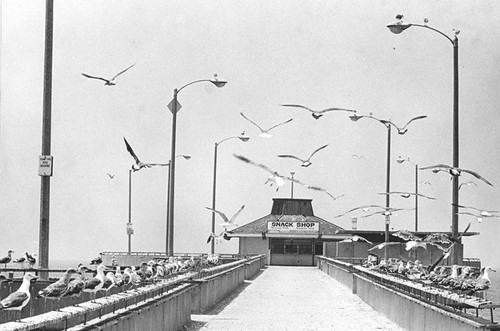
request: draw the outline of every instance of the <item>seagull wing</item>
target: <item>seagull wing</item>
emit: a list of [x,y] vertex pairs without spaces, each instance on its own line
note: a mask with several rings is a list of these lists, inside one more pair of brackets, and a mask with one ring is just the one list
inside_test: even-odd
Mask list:
[[275,125],[269,128],[267,131],[270,131],[275,128],[279,126],[283,125],[292,121],[293,120],[292,118],[286,121]]
[[134,159],[137,164],[141,162],[140,161],[131,147],[125,138],[124,136],[124,140],[126,145],[127,150],[131,155]]
[[125,69],[120,72],[113,77],[112,80],[114,80],[120,75],[124,73],[128,70],[134,66],[136,65],[134,64]]
[[28,299],[28,295],[26,293],[22,292],[18,292],[16,291],[11,294],[4,299],[0,302],[0,306],[4,309],[6,308],[17,307],[21,306],[24,301]]
[[320,111],[315,111],[318,113],[324,113],[330,111],[339,111],[354,112],[355,114],[356,110],[354,110],[341,108],[337,108],[333,107],[334,108],[327,108]]
[[242,205],[240,209],[229,219],[229,222],[234,224],[234,222],[237,216],[241,213],[245,206],[246,205]]
[[280,106],[291,107],[295,107],[304,109],[309,111],[313,113],[316,112],[308,107],[302,105],[292,104],[283,104]]
[[327,144],[325,145],[324,145],[318,148],[313,152],[311,154],[308,159],[310,160],[314,154],[323,149],[327,147],[329,145]]
[[357,241],[359,240],[364,241],[370,244],[374,244],[372,242],[363,237],[357,235],[353,235],[352,238],[352,240]]
[[264,132],[264,131],[258,124],[251,120],[242,113],[240,111],[240,115],[248,121],[254,125],[262,132]]
[[224,222],[228,223],[230,222],[228,218],[224,213],[214,209],[208,207],[204,207],[207,209],[218,214],[224,221]]
[[482,181],[491,186],[493,186],[493,184],[492,184],[484,178],[477,173],[473,171],[464,169],[461,169],[461,171],[468,173],[472,175],[478,179],[482,180]]
[[88,78],[101,80],[109,83],[111,81],[107,79],[101,77],[93,76],[83,73],[80,73],[84,76]]
[[292,155],[284,155],[280,154],[282,155],[278,155],[278,157],[285,158],[291,158],[296,159],[302,162],[304,162],[306,161],[296,156]]
[[418,116],[414,118],[413,118],[406,123],[402,129],[406,128],[411,122],[417,120],[427,118],[427,115],[420,115],[422,116]]
[[448,165],[442,164],[438,164],[436,165],[424,167],[419,168],[419,170],[424,170],[438,168],[450,169],[454,167],[452,167]]
[[345,196],[345,194],[337,195],[339,196],[334,196],[330,193],[327,191],[323,191],[328,195],[334,200],[335,200],[341,197]]
[[362,206],[356,207],[348,211],[343,214],[342,214],[335,216],[336,218],[341,217],[349,213],[360,209],[371,208],[384,208],[385,210],[385,207],[378,205],[366,205]]
[[242,161],[247,163],[258,167],[270,173],[275,176],[281,177],[283,177],[276,172],[263,164],[261,164],[257,163],[243,156],[235,154],[233,154],[233,156]]
[[211,233],[208,238],[207,241],[207,243],[211,243],[209,242],[214,238],[214,234],[212,233]]

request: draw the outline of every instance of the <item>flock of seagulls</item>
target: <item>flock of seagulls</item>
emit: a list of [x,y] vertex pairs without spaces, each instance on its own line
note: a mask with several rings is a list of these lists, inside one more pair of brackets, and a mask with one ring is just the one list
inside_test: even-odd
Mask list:
[[491,186],[493,186],[494,185],[477,173],[477,172],[465,169],[458,168],[443,164],[438,164],[436,165],[419,168],[421,170],[425,170],[430,169],[435,173],[443,172],[447,172],[454,177],[456,177],[461,176],[462,172],[470,174],[480,180]]

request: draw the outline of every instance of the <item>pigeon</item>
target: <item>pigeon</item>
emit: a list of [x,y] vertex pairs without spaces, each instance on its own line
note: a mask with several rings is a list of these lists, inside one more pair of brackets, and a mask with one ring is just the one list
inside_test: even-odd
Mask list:
[[243,209],[244,209],[245,205],[242,205],[240,209],[230,218],[229,218],[222,212],[208,207],[204,207],[207,209],[213,212],[218,214],[223,220],[224,222],[220,224],[222,227],[226,228],[232,226],[238,226],[235,222],[236,217],[240,214]]
[[101,80],[105,82],[105,84],[103,85],[112,86],[116,85],[116,78],[120,75],[124,73],[135,65],[136,64],[134,64],[123,70],[114,76],[113,78],[109,79],[104,78],[95,76],[87,75],[89,74],[82,73],[82,75],[88,78]]
[[259,136],[263,138],[269,138],[273,136],[268,132],[277,127],[285,124],[288,123],[294,119],[290,119],[286,121],[275,125],[267,129],[263,129],[263,128],[253,121],[251,120],[242,113],[240,111],[240,115],[248,121],[257,127],[261,132],[261,133]]
[[317,111],[305,106],[296,104],[283,104],[280,106],[288,107],[292,107],[301,108],[307,110],[312,113],[312,115],[316,120],[323,116],[326,112],[333,111],[355,112],[357,111],[348,109],[340,108],[328,108],[321,110]]
[[420,170],[424,170],[431,169],[435,173],[442,171],[448,172],[450,174],[455,177],[460,176],[462,172],[468,173],[480,180],[491,186],[493,186],[491,183],[477,173],[473,171],[459,168],[453,167],[443,164],[438,164],[436,165],[419,168]]
[[37,279],[38,277],[32,273],[26,273],[23,277],[23,281],[21,285],[18,290],[10,294],[6,297],[0,301],[0,310],[19,310],[19,317],[18,322],[20,319],[20,313],[23,308],[28,304],[31,298],[30,289],[30,284],[32,279]]
[[144,163],[140,161],[131,147],[127,141],[124,136],[124,140],[126,145],[127,150],[135,160],[135,164],[133,166],[132,164],[132,169],[134,172],[142,169],[146,167],[150,168],[154,166],[167,166],[170,164],[160,164],[148,163]]
[[319,151],[327,147],[329,145],[327,144],[318,148],[310,154],[310,156],[306,159],[302,159],[296,156],[292,155],[282,155],[284,154],[278,155],[278,157],[285,158],[291,158],[296,159],[302,162],[301,166],[304,167],[308,167],[313,163],[309,162],[313,155],[314,155]]
[[421,194],[414,193],[410,192],[385,192],[383,193],[378,193],[376,194],[384,195],[388,195],[395,194],[399,195],[404,198],[408,198],[411,196],[417,196],[426,198],[432,200],[436,200],[436,198],[431,197]]

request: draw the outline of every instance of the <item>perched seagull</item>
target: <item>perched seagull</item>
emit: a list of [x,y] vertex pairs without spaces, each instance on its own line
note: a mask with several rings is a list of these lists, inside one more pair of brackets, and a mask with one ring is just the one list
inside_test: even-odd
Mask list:
[[210,241],[214,240],[216,244],[222,242],[222,239],[229,240],[231,240],[230,239],[227,234],[227,230],[226,229],[223,231],[218,235],[217,235],[213,233],[210,234],[207,240],[207,243],[210,243]]
[[392,122],[387,120],[383,120],[384,123],[387,124],[394,126],[398,131],[398,134],[403,135],[408,131],[408,125],[412,122],[416,120],[428,118],[427,117],[426,115],[422,115],[413,118],[410,120],[402,127],[401,128]]
[[93,76],[83,73],[81,74],[84,76],[88,78],[101,80],[106,82],[105,83],[104,85],[112,86],[116,85],[116,78],[120,75],[124,73],[135,65],[136,64],[134,64],[123,70],[110,79],[106,79],[101,77]]
[[80,264],[77,271],[78,275],[72,280],[68,283],[68,287],[66,292],[65,292],[63,296],[66,297],[66,296],[79,297],[83,291],[85,284],[86,279],[85,276],[85,272],[90,269],[85,266],[81,264]]
[[484,268],[484,272],[482,276],[474,283],[474,287],[466,294],[472,295],[471,294],[478,291],[483,291],[489,289],[491,285],[491,281],[489,277],[489,272],[491,271],[495,272],[497,271],[493,269],[489,266],[488,266]]
[[27,257],[23,256],[11,262],[19,264],[22,266],[24,266],[25,261],[26,263],[26,258]]
[[43,297],[49,299],[60,299],[68,290],[68,284],[72,275],[78,272],[75,269],[71,268],[66,271],[62,277],[61,277],[55,282],[49,285],[43,289],[38,292],[38,297]]
[[477,173],[473,171],[459,168],[452,167],[444,164],[439,164],[435,165],[421,168],[418,169],[423,170],[432,169],[433,172],[436,173],[443,171],[447,172],[453,176],[460,176],[462,172],[468,173],[481,180],[487,184],[491,186],[493,186],[491,183]]
[[311,159],[313,155],[314,155],[319,151],[327,147],[329,145],[327,144],[318,148],[314,151],[311,154],[307,159],[302,159],[293,155],[278,155],[278,157],[285,158],[291,158],[296,159],[302,162],[302,167],[307,167],[311,165],[310,159]]
[[103,260],[102,259],[100,256],[97,257],[91,260],[90,265],[97,265],[101,264]]
[[145,167],[150,168],[154,166],[168,166],[168,162],[167,164],[158,164],[148,163],[144,163],[140,161],[131,147],[125,138],[124,136],[124,140],[126,145],[127,150],[131,155],[134,159],[136,164],[132,165],[132,170],[135,171],[133,172],[138,171]]
[[312,109],[308,107],[302,105],[292,104],[283,104],[280,106],[288,107],[292,107],[301,108],[307,110],[312,113],[312,115],[316,120],[323,116],[326,112],[333,111],[355,112],[357,111],[348,109],[340,108],[328,108],[318,111]]
[[278,184],[277,192],[280,186],[284,185],[285,181],[286,180],[305,186],[305,187],[313,190],[326,191],[322,188],[305,184],[294,178],[288,177],[281,175],[277,172],[262,164],[257,163],[241,155],[233,154],[233,156],[240,160],[244,162],[258,167],[272,174],[269,176],[265,184],[271,181],[271,187],[273,183]]
[[232,226],[239,226],[235,222],[236,217],[240,214],[243,209],[244,209],[245,205],[242,205],[240,209],[230,218],[229,218],[222,212],[208,207],[204,207],[207,209],[213,212],[218,214],[223,220],[224,222],[220,224],[222,227],[226,228]]
[[474,207],[469,207],[461,205],[459,205],[451,204],[460,208],[462,208],[471,209],[476,211],[478,213],[467,212],[469,211],[461,212],[456,213],[458,214],[462,214],[474,216],[476,217],[478,222],[482,222],[483,218],[500,218],[500,211],[491,211],[478,209]]
[[26,255],[26,259],[31,269],[32,268],[33,268],[36,263],[36,259],[33,257],[37,255],[35,252],[33,255],[30,255],[30,254],[26,252],[25,255]]
[[456,239],[450,237],[450,240],[454,242],[447,248],[443,250],[443,254],[431,265],[429,266],[427,271],[429,272],[429,273],[433,271],[440,262],[450,256],[451,252],[451,250],[454,246],[456,243],[460,242],[460,240],[464,234],[468,231],[471,225],[469,222],[465,229]]
[[460,183],[459,187],[459,191],[462,187],[463,186],[467,186],[472,185],[477,186],[477,184],[476,183],[472,181],[467,181],[469,182]]
[[104,285],[105,281],[105,277],[104,272],[106,268],[103,264],[99,264],[97,268],[97,272],[96,276],[92,278],[85,281],[85,285],[83,291],[91,293],[91,297],[93,293],[94,300],[95,300],[97,293],[97,291],[101,290]]
[[31,296],[30,291],[30,284],[32,279],[38,279],[33,273],[26,273],[23,277],[23,281],[21,285],[17,291],[12,293],[5,298],[0,301],[0,310],[19,310],[19,317],[18,321],[20,320],[21,310],[27,305],[30,300]]
[[275,125],[267,129],[266,130],[259,126],[258,124],[251,120],[242,113],[240,111],[240,115],[248,121],[257,127],[261,132],[261,133],[259,136],[263,138],[269,138],[273,136],[268,132],[277,127],[285,124],[288,123],[293,120],[292,118],[286,121]]
[[366,157],[362,155],[353,154],[352,157],[353,157],[360,159],[366,159]]
[[352,243],[350,242],[364,241],[370,244],[374,244],[373,243],[362,237],[357,235],[353,235],[351,238],[347,238],[339,242]]
[[1,258],[0,260],[0,264],[4,264],[5,269],[6,268],[6,264],[10,262],[11,262],[12,258],[12,253],[14,253],[14,251],[10,250],[9,250],[6,257]]
[[416,195],[420,197],[422,197],[433,200],[436,200],[436,198],[430,197],[422,194],[418,194],[409,192],[385,192],[383,193],[378,193],[376,194],[384,195],[388,195],[395,194],[399,195],[404,198],[409,198],[410,196],[414,196]]
[[106,173],[106,174],[110,177],[108,178],[112,179],[116,176],[108,173]]
[[366,213],[367,212],[369,212],[371,208],[378,208],[385,209],[385,207],[378,205],[365,205],[357,207],[356,207],[342,214],[340,214],[334,217],[336,218],[344,216],[349,213],[357,210],[361,210]]

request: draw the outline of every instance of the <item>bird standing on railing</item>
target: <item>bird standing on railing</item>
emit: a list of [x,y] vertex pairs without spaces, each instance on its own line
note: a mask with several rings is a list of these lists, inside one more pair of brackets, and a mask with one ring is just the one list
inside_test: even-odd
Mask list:
[[97,295],[97,291],[101,290],[104,284],[105,278],[104,272],[105,268],[105,266],[101,264],[96,267],[97,272],[96,276],[90,279],[89,279],[85,282],[85,286],[83,291],[92,293],[91,294],[91,298],[93,296],[92,302],[95,301]]
[[30,255],[28,252],[25,252],[27,262],[28,262],[30,270],[31,269],[32,269],[36,263],[36,259],[33,257],[37,255],[37,254]]
[[14,253],[14,251],[10,250],[9,250],[6,257],[0,259],[0,264],[4,264],[5,269],[7,264],[7,263],[11,262],[12,258],[12,253]]
[[63,296],[79,297],[83,291],[85,284],[86,279],[85,276],[85,272],[90,269],[85,266],[81,264],[80,264],[77,271],[78,275],[72,280],[68,283],[68,287],[66,292],[65,292]]
[[30,291],[30,286],[31,280],[38,277],[31,273],[26,273],[23,277],[23,281],[21,285],[18,290],[12,293],[2,300],[0,302],[0,310],[15,310],[19,311],[18,321],[20,321],[21,314],[21,310],[27,305],[30,300],[31,296]]
[[74,268],[70,268],[55,282],[49,285],[43,289],[38,292],[38,297],[42,297],[46,299],[53,299],[60,300],[61,297],[65,295],[68,290],[68,286],[71,276],[77,272]]

